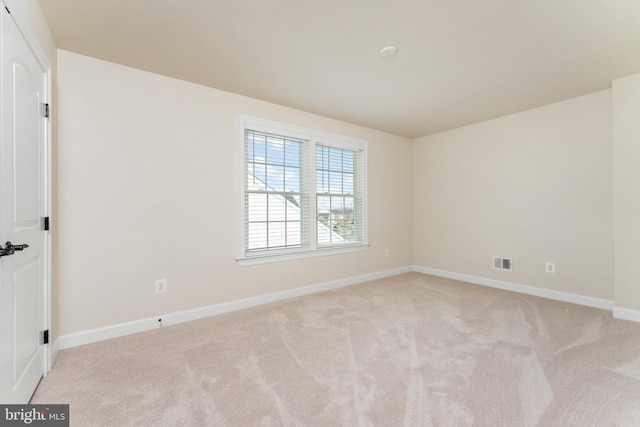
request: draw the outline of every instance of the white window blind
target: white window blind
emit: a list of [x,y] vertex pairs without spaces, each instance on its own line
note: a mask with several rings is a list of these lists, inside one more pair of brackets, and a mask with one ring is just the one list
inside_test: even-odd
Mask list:
[[325,245],[334,243],[359,242],[363,240],[364,187],[362,151],[317,144],[316,149],[316,184],[317,228],[317,245]]
[[359,140],[269,121],[240,116],[241,156],[239,156],[242,183],[240,237],[238,260],[241,264],[274,261],[366,249],[366,141]]
[[305,217],[308,213],[308,183],[306,167],[308,163],[308,141],[260,132],[247,129],[245,133],[246,171],[245,203],[246,233],[246,251],[253,252],[273,249],[296,248],[304,247],[308,239],[308,221]]

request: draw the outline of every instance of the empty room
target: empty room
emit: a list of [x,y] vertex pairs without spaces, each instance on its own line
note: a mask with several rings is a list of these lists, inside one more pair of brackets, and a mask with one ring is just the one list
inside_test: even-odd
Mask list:
[[640,2],[625,0],[454,1],[274,0],[1,0],[1,52],[0,367],[0,422],[39,424],[45,415],[65,425],[144,426],[640,426]]

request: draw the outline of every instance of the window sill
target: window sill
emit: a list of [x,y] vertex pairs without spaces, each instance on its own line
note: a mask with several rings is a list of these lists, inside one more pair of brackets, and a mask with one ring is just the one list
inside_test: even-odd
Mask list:
[[261,254],[252,256],[243,257],[236,259],[239,266],[248,266],[262,264],[297,260],[302,259],[356,252],[368,250],[369,244],[348,245],[336,247],[319,248],[314,250],[302,250],[293,252],[279,253],[276,254],[272,253]]

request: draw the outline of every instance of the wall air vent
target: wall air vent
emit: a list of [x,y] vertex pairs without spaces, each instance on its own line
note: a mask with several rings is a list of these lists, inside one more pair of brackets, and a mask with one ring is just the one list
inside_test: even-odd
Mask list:
[[497,270],[510,271],[512,270],[512,262],[511,258],[497,257],[493,257],[493,268]]

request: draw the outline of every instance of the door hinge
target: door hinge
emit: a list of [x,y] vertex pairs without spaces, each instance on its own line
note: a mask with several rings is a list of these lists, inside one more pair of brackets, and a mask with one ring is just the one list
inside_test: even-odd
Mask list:
[[49,231],[50,229],[50,221],[49,217],[44,217],[43,226],[44,231]]
[[43,103],[42,106],[42,116],[45,118],[49,118],[50,116],[50,108],[48,103]]
[[48,344],[49,342],[49,330],[44,330],[42,334],[43,335],[42,339],[43,337],[42,343],[44,344]]

